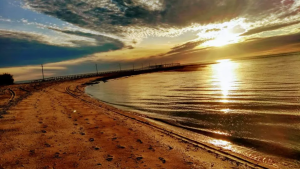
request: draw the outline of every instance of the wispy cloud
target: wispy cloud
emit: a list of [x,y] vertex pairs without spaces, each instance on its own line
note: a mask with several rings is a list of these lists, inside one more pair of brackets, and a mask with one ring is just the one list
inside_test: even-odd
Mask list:
[[205,42],[209,41],[211,39],[206,39],[208,40],[202,40],[187,42],[181,45],[176,46],[171,49],[172,50],[168,52],[168,54],[175,53],[177,53],[190,50],[193,49],[198,46],[204,43]]
[[11,19],[3,18],[1,15],[0,17],[0,21],[7,22],[12,22],[12,20]]
[[274,30],[289,26],[293,25],[298,24],[300,23],[300,21],[296,21],[292,22],[284,23],[279,24],[269,25],[261,27],[256,28],[249,30],[246,32],[240,35],[243,36],[250,35],[260,33],[262,32]]

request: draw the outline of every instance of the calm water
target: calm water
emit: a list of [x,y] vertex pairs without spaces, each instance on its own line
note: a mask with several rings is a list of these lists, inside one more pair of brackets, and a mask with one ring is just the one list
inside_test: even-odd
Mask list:
[[99,99],[110,103],[124,109],[128,109],[142,113],[154,118],[169,122],[205,136],[209,139],[208,143],[216,145],[232,151],[239,152],[252,158],[266,162],[279,167],[296,168],[300,166],[300,68],[300,55],[290,55],[292,56],[270,57],[258,58],[243,60],[221,60],[213,64],[198,67],[192,71],[175,71],[147,74],[130,77],[111,80],[105,83],[101,82],[99,84],[87,87],[86,92]]

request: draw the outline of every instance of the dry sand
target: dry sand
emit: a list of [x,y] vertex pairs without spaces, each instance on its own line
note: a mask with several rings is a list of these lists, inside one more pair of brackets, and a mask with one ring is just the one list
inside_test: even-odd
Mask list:
[[[99,168],[109,169],[114,168],[142,168],[149,169],[166,168],[170,169],[199,168],[247,168],[244,166],[240,165],[202,149],[177,139],[150,126],[146,119],[117,109],[97,101],[84,94],[84,88],[80,85],[96,78],[90,78],[73,81],[56,83],[35,87],[32,85],[23,86],[23,89],[36,92],[27,92],[20,89],[20,85],[16,85],[11,88],[17,93],[15,99],[22,98],[27,94],[28,96],[9,108],[3,118],[0,118],[0,168],[26,168],[30,169],[37,168],[86,168],[88,169]],[[1,104],[6,104],[8,97],[3,95],[1,99]],[[65,89],[72,92],[73,96],[67,93]]]

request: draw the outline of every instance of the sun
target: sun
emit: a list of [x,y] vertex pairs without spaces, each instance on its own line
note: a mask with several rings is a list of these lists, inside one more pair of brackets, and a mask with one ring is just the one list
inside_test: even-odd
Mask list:
[[[212,39],[202,44],[201,46],[210,47],[219,47],[224,46],[230,44],[239,42],[239,39],[240,41],[242,37],[238,36],[242,33],[241,30],[237,30],[237,28],[235,28],[239,26],[234,25],[236,26],[232,26],[225,28],[224,28],[218,31],[206,33],[206,36],[210,37],[206,39]],[[239,27],[241,27],[240,25]]]
[[233,43],[237,42],[239,38],[238,34],[232,33],[231,31],[227,30],[222,30],[216,38],[212,40],[207,42],[206,45],[211,46],[213,46],[218,47],[227,45]]

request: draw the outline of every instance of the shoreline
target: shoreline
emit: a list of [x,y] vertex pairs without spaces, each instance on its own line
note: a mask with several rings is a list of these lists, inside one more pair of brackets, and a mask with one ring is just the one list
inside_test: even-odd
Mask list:
[[[264,164],[261,160],[255,160],[244,155],[240,153],[234,152],[226,149],[203,141],[199,141],[199,139],[192,138],[194,134],[199,135],[206,137],[207,135],[199,134],[197,129],[194,129],[178,125],[172,122],[172,120],[163,120],[159,118],[149,116],[145,114],[136,112],[136,111],[129,109],[123,109],[122,106],[117,105],[98,99],[92,95],[85,92],[85,94],[94,99],[102,103],[107,104],[112,107],[118,111],[121,111],[131,115],[138,116],[144,118],[148,122],[140,122],[155,128],[161,132],[164,132],[168,134],[172,137],[176,139],[186,143],[202,149],[210,153],[211,153],[217,157],[219,156],[224,158],[232,163],[236,163],[238,166],[242,165],[247,166],[251,168],[277,168],[272,161]],[[111,79],[123,78],[123,76],[118,76],[120,77],[99,78],[93,81],[92,83],[84,84],[86,87],[90,85],[99,84],[96,82],[101,82],[101,81],[105,82]],[[190,65],[185,67],[183,71],[189,71],[193,70],[195,65]],[[200,66],[196,65],[197,69]],[[153,122],[150,125],[149,121]],[[182,130],[178,133],[177,130]],[[188,135],[187,132],[192,132]],[[125,117],[127,115],[121,114]]]
[[4,155],[0,159],[0,168],[15,168],[19,167],[30,168],[130,168],[231,168],[229,167],[242,168],[247,166],[236,160],[228,160],[225,156],[215,154],[198,146],[174,137],[166,128],[164,132],[158,130],[152,122],[140,116],[120,110],[104,103],[100,102],[84,93],[83,84],[98,79],[96,77],[56,83],[52,84],[32,93],[14,106],[10,107],[0,120],[0,153]]

